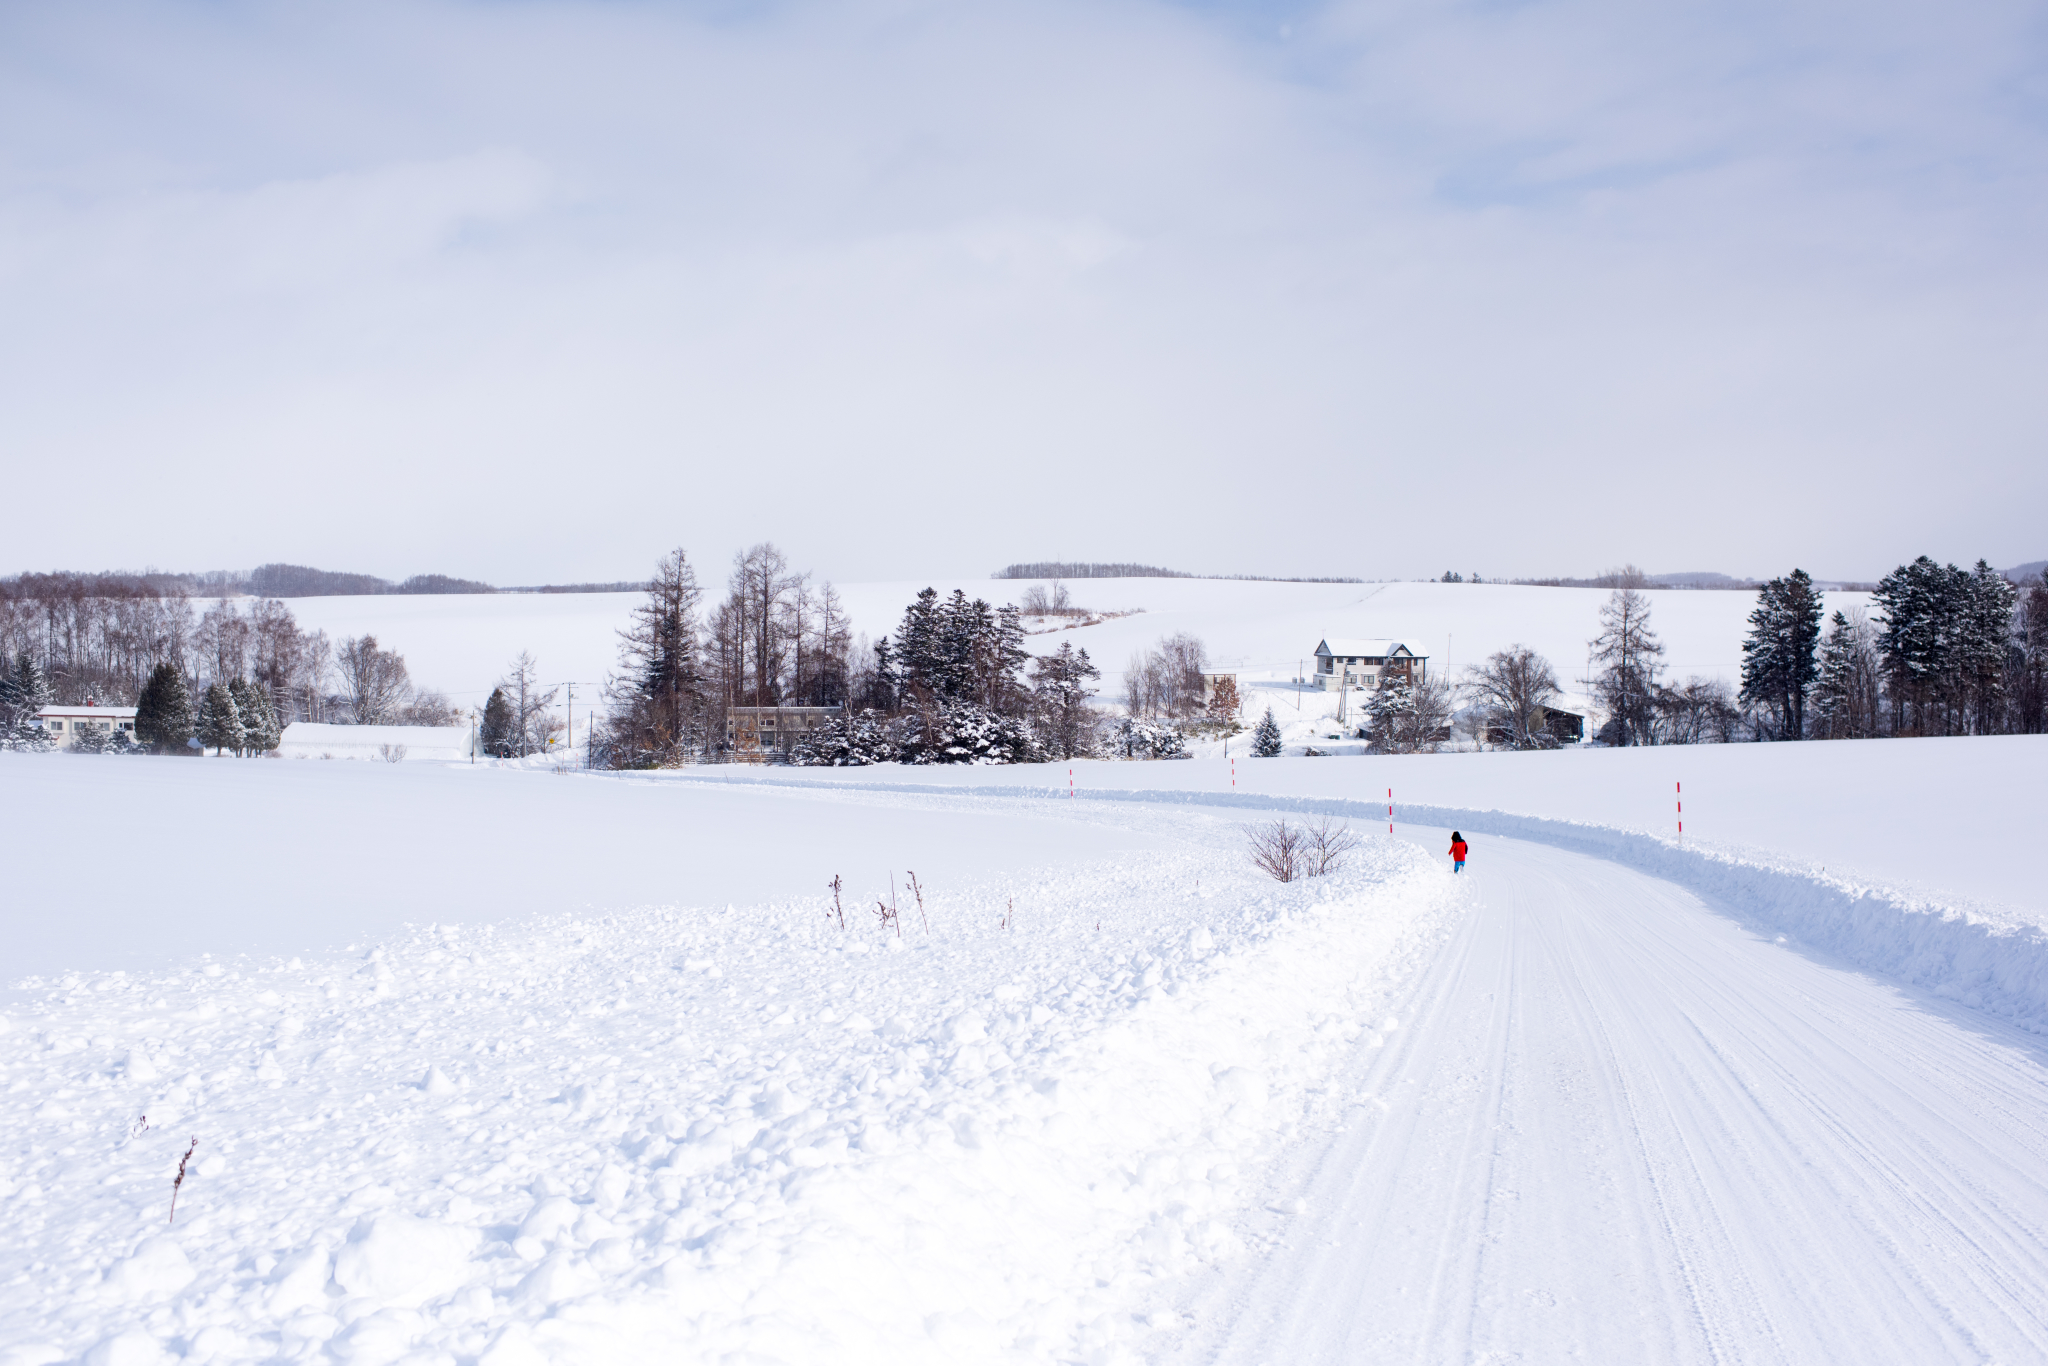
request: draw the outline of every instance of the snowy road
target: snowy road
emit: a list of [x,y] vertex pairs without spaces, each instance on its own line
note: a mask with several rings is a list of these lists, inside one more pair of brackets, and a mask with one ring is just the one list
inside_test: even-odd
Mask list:
[[1528,844],[1483,839],[1471,869],[1482,900],[1425,975],[1386,1046],[1360,1050],[1340,1084],[1354,1100],[1343,1130],[1300,1146],[1271,1189],[1276,1208],[1302,1203],[1268,1229],[1279,1245],[1203,1287],[1184,1359],[1238,1366],[1244,1363],[2042,1361],[2048,1354],[2048,1052],[2041,1040],[1759,938],[1673,885],[1596,860]]

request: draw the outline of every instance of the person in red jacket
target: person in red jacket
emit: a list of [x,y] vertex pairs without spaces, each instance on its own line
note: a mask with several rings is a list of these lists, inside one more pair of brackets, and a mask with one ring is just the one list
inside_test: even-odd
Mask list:
[[1454,872],[1462,872],[1466,859],[1468,848],[1467,844],[1459,832],[1453,831],[1449,855],[1454,861]]

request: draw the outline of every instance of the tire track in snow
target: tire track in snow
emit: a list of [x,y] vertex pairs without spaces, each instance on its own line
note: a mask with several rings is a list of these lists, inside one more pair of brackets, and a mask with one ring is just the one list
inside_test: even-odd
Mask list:
[[[1670,884],[1572,853],[1497,841],[1478,870],[1484,898],[1416,990],[1404,1047],[1359,1055],[1353,1066],[1393,1108],[1276,1167],[1274,1201],[1304,1203],[1282,1249],[1261,1266],[1241,1261],[1175,1292],[1197,1304],[1195,1332],[1179,1344],[1158,1343],[1160,1358],[1236,1366],[1359,1361],[1657,1361],[2036,1360],[2048,1352],[2048,1142],[2048,1065],[2035,1039],[1759,938]],[[1493,1071],[1480,1086],[1445,1082],[1482,1053]],[[1417,1268],[1430,1273],[1427,1296],[1415,1296]]]

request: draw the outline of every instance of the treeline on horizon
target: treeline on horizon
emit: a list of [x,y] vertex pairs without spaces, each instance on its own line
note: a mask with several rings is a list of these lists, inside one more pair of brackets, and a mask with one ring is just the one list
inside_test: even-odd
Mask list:
[[0,579],[0,599],[154,598],[179,595],[208,598],[242,596],[279,599],[339,596],[634,592],[645,586],[641,581],[539,585],[503,587],[441,574],[420,574],[397,582],[370,575],[273,562],[248,571],[220,570],[190,573],[156,571],[26,572]]

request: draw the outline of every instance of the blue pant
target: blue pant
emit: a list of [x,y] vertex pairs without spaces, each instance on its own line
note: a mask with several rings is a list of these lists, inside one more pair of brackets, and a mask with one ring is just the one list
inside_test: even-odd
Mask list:
[[1456,860],[1454,866],[1454,872],[1461,872],[1465,864],[1465,860]]

